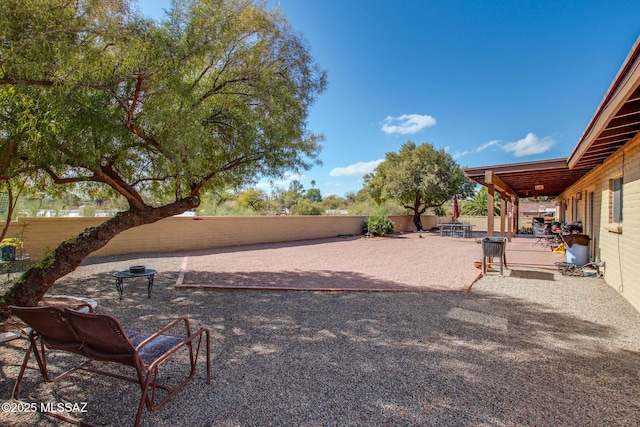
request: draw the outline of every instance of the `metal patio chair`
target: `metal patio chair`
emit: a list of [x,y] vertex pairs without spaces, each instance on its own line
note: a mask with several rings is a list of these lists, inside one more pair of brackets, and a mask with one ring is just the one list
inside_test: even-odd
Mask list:
[[[123,328],[119,321],[112,316],[90,312],[86,313],[69,309],[48,306],[40,307],[22,307],[10,306],[10,311],[21,319],[29,326],[28,337],[30,342],[12,393],[12,399],[19,401],[18,393],[31,353],[33,352],[45,382],[55,382],[78,370],[83,370],[139,384],[142,392],[134,424],[139,425],[144,407],[153,412],[160,408],[192,379],[196,372],[196,365],[202,342],[205,338],[207,371],[207,384],[210,384],[210,332],[205,327],[192,334],[188,319],[184,317],[174,320],[153,334],[148,334]],[[161,365],[169,358],[181,350],[189,352],[189,375],[176,386],[168,386],[159,383]],[[54,378],[50,378],[47,366],[47,354],[50,350],[65,351],[85,356],[86,360]],[[89,365],[95,361],[111,362],[132,367],[136,370],[136,377],[125,376],[112,372],[93,368]],[[69,422],[82,423],[78,420],[57,412],[47,414],[55,416]],[[174,329],[184,329],[179,336],[164,334]]]

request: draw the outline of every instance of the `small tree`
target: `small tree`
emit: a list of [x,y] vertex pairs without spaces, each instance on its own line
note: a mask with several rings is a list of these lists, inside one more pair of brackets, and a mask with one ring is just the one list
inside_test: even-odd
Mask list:
[[23,177],[20,177],[12,179],[7,179],[3,181],[0,181],[0,206],[0,213],[4,213],[5,223],[0,233],[0,241],[6,237],[8,230],[20,197],[24,190],[28,179]]
[[311,188],[305,192],[304,198],[314,202],[320,202],[322,201],[322,197],[320,189],[315,188]]
[[385,161],[378,165],[373,173],[365,176],[365,183],[372,196],[376,201],[395,200],[399,201],[405,209],[411,210],[413,214],[413,221],[418,231],[422,231],[421,215],[425,213],[427,209],[439,207],[456,195],[463,197],[473,194],[473,184],[464,174],[463,170],[456,163],[451,156],[442,149],[436,150],[431,144],[425,143],[419,146],[409,141],[403,145],[398,153],[392,152],[386,154]]
[[267,199],[266,193],[264,191],[256,189],[249,189],[244,191],[239,194],[236,200],[239,206],[248,208],[255,212],[260,212],[265,208]]
[[322,215],[323,212],[322,205],[318,202],[311,201],[307,199],[300,199],[292,208],[292,214],[297,215]]

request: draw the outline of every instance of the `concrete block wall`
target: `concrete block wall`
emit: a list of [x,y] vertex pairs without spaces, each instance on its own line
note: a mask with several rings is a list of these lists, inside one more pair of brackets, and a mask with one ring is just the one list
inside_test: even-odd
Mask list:
[[[204,217],[200,218],[184,217],[173,217],[131,229],[119,234],[104,247],[90,255],[91,257],[146,252],[152,253],[180,251],[242,245],[334,237],[340,234],[362,234],[363,217],[357,216],[284,216],[280,217]],[[20,218],[10,225],[8,236],[22,235],[25,245],[24,251],[34,259],[41,259],[48,248],[53,249],[65,240],[78,235],[87,228],[94,227],[108,219],[102,218],[41,218]]]
[[[253,217],[174,217],[128,230],[118,235],[104,247],[90,255],[91,257],[135,253],[146,253],[171,252],[244,245],[334,237],[341,234],[363,235],[362,227],[365,216],[257,216]],[[62,242],[104,222],[108,218],[44,218],[40,217],[34,218],[23,217],[10,224],[8,237],[21,235],[25,243],[24,252],[29,254],[33,260],[41,259],[48,249],[54,249]],[[389,216],[395,225],[395,232],[411,232],[415,231],[411,216]],[[472,223],[476,232],[486,231],[487,217],[460,217],[458,220]],[[422,222],[425,229],[437,227],[438,223],[451,221],[449,217],[422,216]],[[494,229],[499,230],[499,221]]]

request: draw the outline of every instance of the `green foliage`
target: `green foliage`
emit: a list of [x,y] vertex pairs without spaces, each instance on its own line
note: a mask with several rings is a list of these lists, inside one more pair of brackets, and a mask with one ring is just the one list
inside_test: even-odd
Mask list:
[[240,187],[260,177],[282,177],[285,172],[300,172],[316,164],[322,136],[310,134],[305,124],[310,106],[326,86],[326,76],[313,61],[304,42],[278,11],[266,10],[266,5],[248,0],[210,1],[200,0],[173,2],[164,22],[155,22],[138,15],[127,0],[100,1],[82,0],[72,2],[7,0],[0,3],[0,27],[2,31],[2,70],[0,74],[0,173],[8,178],[43,171],[57,184],[84,183],[86,192],[108,187],[125,197],[131,207],[141,208],[148,203],[146,194],[159,201],[199,196],[202,189]]
[[323,198],[322,201],[322,205],[325,210],[336,210],[342,207],[346,206],[346,201],[344,198],[334,195],[330,195]]
[[448,214],[448,212],[445,207],[441,206],[435,206],[437,207],[432,207],[431,210],[435,216],[442,217],[447,216]]
[[408,142],[403,145],[398,153],[391,152],[386,154],[385,161],[380,164],[373,173],[365,176],[365,183],[373,198],[378,201],[387,200],[397,200],[408,208],[417,209],[440,206],[457,194],[464,197],[471,194],[471,183],[465,176],[463,171],[444,149],[436,150],[432,145],[427,143],[417,146],[412,142]]
[[264,191],[255,189],[249,189],[240,193],[236,199],[237,203],[240,207],[248,208],[255,212],[259,212],[265,208],[267,200],[266,199],[267,197]]
[[38,269],[44,269],[52,267],[54,265],[56,258],[55,254],[55,250],[48,247],[43,248],[44,253],[43,258],[39,261],[35,262],[33,266]]
[[419,146],[410,141],[402,145],[399,153],[391,152],[386,154],[385,161],[378,165],[373,173],[365,176],[365,184],[372,197],[378,202],[392,200],[398,201],[404,208],[412,210],[416,227],[422,229],[420,217],[427,209],[441,206],[455,195],[463,197],[473,194],[473,183],[465,176],[464,172],[444,149],[436,150],[431,144],[425,143]]
[[[121,231],[198,207],[203,190],[241,188],[262,178],[281,178],[290,173],[300,173],[317,164],[323,136],[313,134],[307,127],[309,109],[326,87],[326,73],[316,65],[302,36],[291,28],[279,9],[267,10],[267,3],[250,0],[196,0],[172,1],[163,21],[157,22],[140,15],[135,0],[4,0],[0,2],[0,182],[28,177],[36,181],[33,186],[50,194],[74,187],[95,198],[118,194],[128,203],[128,212],[111,219],[112,230]],[[65,258],[65,262],[45,262],[44,269],[30,268],[10,292],[14,300],[36,304],[33,286],[45,292],[55,280],[73,270],[94,248],[106,244],[114,233],[97,233],[84,236],[71,251],[53,251],[51,257]]]
[[322,201],[322,197],[320,189],[314,188],[310,188],[312,189],[307,190],[304,196],[304,198],[308,199],[308,200],[316,202],[320,202]]
[[300,199],[292,208],[291,213],[295,215],[322,215],[323,209],[321,203],[312,201],[307,199]]
[[393,233],[395,225],[387,216],[382,214],[373,215],[364,220],[363,227],[363,231],[372,235],[384,236],[384,235]]
[[533,232],[533,228],[530,226],[523,226],[518,230],[518,234],[534,234]]
[[[481,187],[479,191],[470,199],[459,202],[460,204],[460,211],[462,215],[473,216],[488,216],[488,191],[486,187]],[[499,199],[497,197],[494,201],[494,215],[500,215]]]

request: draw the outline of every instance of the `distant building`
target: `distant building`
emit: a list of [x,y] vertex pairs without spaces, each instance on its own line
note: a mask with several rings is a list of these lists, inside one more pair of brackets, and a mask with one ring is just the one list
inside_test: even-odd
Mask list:
[[530,218],[537,217],[554,217],[556,210],[556,206],[555,202],[519,202],[519,213],[520,217]]

